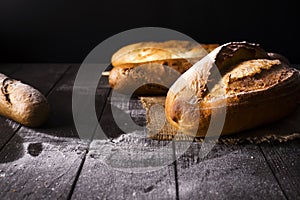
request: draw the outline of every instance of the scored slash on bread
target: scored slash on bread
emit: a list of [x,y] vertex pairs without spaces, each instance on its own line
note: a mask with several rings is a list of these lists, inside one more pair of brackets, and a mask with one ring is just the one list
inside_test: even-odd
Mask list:
[[[211,121],[214,112],[216,120],[225,112],[225,120],[224,125],[221,130],[222,135],[235,133],[277,120],[287,115],[296,107],[300,89],[300,76],[299,71],[289,66],[287,61],[284,57],[271,55],[266,52],[256,44],[244,42],[231,42],[223,45],[215,49],[207,56],[184,73],[172,86],[168,92],[165,105],[166,117],[169,123],[185,134],[200,137],[206,136],[209,126],[214,126],[221,121]],[[217,135],[220,133],[214,132],[210,135]]]

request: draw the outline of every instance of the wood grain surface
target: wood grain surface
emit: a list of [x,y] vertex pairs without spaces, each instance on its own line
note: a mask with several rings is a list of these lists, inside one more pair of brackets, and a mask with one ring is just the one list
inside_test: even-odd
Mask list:
[[[201,153],[202,144],[198,142],[160,141],[147,138],[146,131],[146,113],[138,97],[133,97],[127,103],[122,95],[113,96],[106,78],[101,79],[97,89],[95,103],[100,126],[95,129],[93,140],[81,140],[74,124],[72,113],[72,93],[73,85],[79,65],[69,64],[2,64],[0,68],[0,72],[32,85],[44,93],[48,98],[52,111],[49,121],[41,128],[33,129],[22,126],[10,120],[0,117],[0,199],[298,199],[300,188],[299,140],[280,143],[242,144],[238,145],[218,144],[204,158]],[[122,116],[130,116],[139,129],[135,130],[134,126],[124,124],[123,129],[119,128],[114,119],[112,112],[116,107]],[[275,125],[269,130],[280,131],[298,128],[294,122],[285,122],[282,129]],[[100,130],[104,132],[105,136],[99,136]],[[179,151],[187,147],[187,151]],[[83,108],[88,105],[81,104]]]

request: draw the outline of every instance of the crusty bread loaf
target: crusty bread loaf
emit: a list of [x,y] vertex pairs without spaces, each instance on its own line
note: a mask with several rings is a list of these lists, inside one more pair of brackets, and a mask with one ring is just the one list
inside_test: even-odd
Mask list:
[[[133,92],[128,88],[136,88],[137,85],[141,86],[135,92],[135,94],[146,94],[150,95],[155,94],[165,94],[173,82],[177,79],[179,75],[183,73],[191,67],[196,62],[202,58],[218,46],[217,44],[199,44],[195,42],[172,40],[171,41],[161,42],[142,42],[126,46],[122,48],[113,55],[111,61],[114,68],[110,71],[109,82],[113,89],[123,93]],[[144,68],[145,72],[142,72]],[[166,68],[170,67],[170,69]]]
[[[300,78],[299,71],[289,66],[285,62],[272,58],[262,49],[258,45],[245,42],[234,42],[225,44],[217,48],[206,57],[192,67],[179,78],[171,87],[167,95],[165,107],[167,120],[174,126],[186,134],[195,135],[201,137],[205,136],[210,125],[220,122],[211,120],[213,112],[215,120],[225,112],[226,116],[224,126],[221,133],[223,135],[235,133],[277,120],[285,116],[293,110],[297,104],[300,88]],[[220,72],[220,76],[216,76],[216,66]],[[216,132],[211,134],[220,134]]]
[[0,115],[1,115],[29,127],[36,127],[42,125],[47,119],[49,114],[50,108],[49,110],[49,105],[46,99],[39,91],[28,85],[16,80],[14,80],[0,73]]

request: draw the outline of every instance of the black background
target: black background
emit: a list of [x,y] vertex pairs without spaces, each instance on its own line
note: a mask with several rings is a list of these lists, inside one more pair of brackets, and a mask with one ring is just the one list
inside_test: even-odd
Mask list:
[[300,43],[300,32],[298,27],[300,18],[299,11],[296,1],[271,1],[267,0],[243,1],[218,1],[214,0],[182,1],[159,0],[147,1],[138,0],[130,1],[112,1],[88,0],[84,1],[72,0],[0,0],[0,61],[5,62],[82,62],[85,57],[94,47],[107,38],[122,31],[139,27],[152,26],[170,28],[186,34],[201,43],[222,43],[245,40],[251,42],[260,43],[262,47],[269,51],[280,53],[287,57],[293,63],[300,63],[299,49]]

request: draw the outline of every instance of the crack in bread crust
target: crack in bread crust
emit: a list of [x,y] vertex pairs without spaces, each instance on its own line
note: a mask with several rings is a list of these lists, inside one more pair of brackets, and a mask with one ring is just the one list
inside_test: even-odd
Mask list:
[[244,61],[230,68],[223,76],[219,83],[215,85],[206,97],[204,101],[209,101],[214,98],[218,99],[218,97],[221,98],[225,93],[227,96],[234,95],[238,95],[241,93],[249,92],[253,92],[257,90],[266,90],[271,87],[284,81],[293,75],[294,70],[290,69],[285,63],[281,63],[279,60],[257,59],[253,59],[255,60]]
[[4,95],[5,99],[8,104],[11,104],[10,95],[8,89],[9,84],[12,84],[13,83],[13,79],[6,77],[8,78],[3,79],[1,89],[2,94]]

